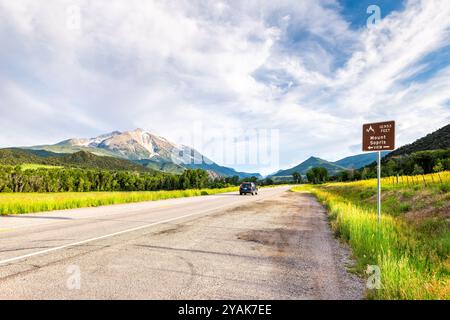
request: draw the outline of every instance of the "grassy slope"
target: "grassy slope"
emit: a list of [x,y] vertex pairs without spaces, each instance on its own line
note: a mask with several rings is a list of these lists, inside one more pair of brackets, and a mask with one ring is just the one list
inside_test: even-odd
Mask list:
[[64,167],[60,166],[46,165],[30,163],[25,163],[21,165],[20,166],[21,170],[28,170],[47,169],[60,169]]
[[175,198],[209,195],[220,193],[237,191],[239,187],[228,187],[230,188],[214,189],[184,190],[168,191],[127,192],[98,192],[74,193],[0,193],[0,215],[15,214],[79,208],[86,207],[95,207],[99,206],[147,201],[151,201]]
[[120,170],[146,172],[156,172],[153,170],[145,167],[141,165],[128,160],[114,157],[102,156],[95,155],[91,153],[83,151],[71,154],[54,154],[40,150],[31,150],[12,148],[7,149],[0,149],[0,165],[12,165],[33,164],[89,169],[116,170]]
[[88,152],[96,155],[99,156],[117,157],[117,154],[108,151],[103,149],[98,148],[84,147],[79,147],[63,145],[46,145],[42,146],[38,146],[26,148],[23,149],[38,150],[43,150],[48,151],[53,153],[66,154],[70,154],[82,151]]
[[383,179],[382,223],[378,226],[376,211],[376,180],[371,180],[347,183],[332,183],[319,186],[308,186],[294,187],[292,191],[311,191],[328,207],[332,226],[336,234],[350,244],[358,263],[356,268],[362,274],[368,265],[378,265],[381,270],[382,290],[368,290],[368,297],[378,299],[450,299],[450,230],[449,226],[450,202],[450,171],[439,175],[427,175],[424,182],[422,177],[416,177],[412,184],[411,177],[400,179],[398,185],[396,179],[390,178]]

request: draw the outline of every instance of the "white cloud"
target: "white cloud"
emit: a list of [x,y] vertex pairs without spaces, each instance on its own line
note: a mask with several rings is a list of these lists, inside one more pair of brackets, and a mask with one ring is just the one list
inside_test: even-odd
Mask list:
[[[449,102],[450,98],[448,60],[440,71],[425,79],[415,80],[414,76],[427,69],[426,56],[449,45],[450,9],[445,0],[421,1],[415,0],[407,1],[404,11],[391,13],[375,28],[352,29],[341,13],[339,4],[335,0],[231,1],[97,1],[77,0],[36,2],[31,0],[10,1],[0,0],[0,91],[2,95],[0,105],[2,132],[0,146],[27,145],[55,142],[73,136],[91,136],[110,131],[144,127],[172,140],[179,139],[179,128],[188,132],[201,122],[206,131],[216,128],[275,128],[280,130],[281,166],[286,167],[313,155],[335,160],[354,151],[351,147],[358,144],[361,122],[395,118],[399,124],[399,144],[406,143],[450,122]],[[81,30],[67,29],[68,15],[67,8],[78,4],[81,14]],[[276,168],[256,168],[266,172]]]

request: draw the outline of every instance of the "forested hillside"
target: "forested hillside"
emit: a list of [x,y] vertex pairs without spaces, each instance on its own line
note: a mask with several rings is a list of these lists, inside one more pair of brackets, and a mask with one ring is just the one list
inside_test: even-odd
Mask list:
[[[401,175],[417,175],[450,170],[450,148],[448,149],[432,150],[415,152],[411,154],[391,158],[385,157],[382,161],[382,171],[381,173],[383,177]],[[331,180],[344,181],[349,181],[374,178],[377,176],[377,168],[376,163],[374,163],[358,170],[349,170],[343,171],[332,177]]]
[[409,154],[420,151],[443,149],[450,148],[450,124],[438,130],[424,137],[419,139],[412,143],[399,148],[388,155],[387,158],[391,158],[397,156]]
[[154,172],[154,170],[145,167],[128,160],[110,157],[99,156],[83,151],[71,154],[59,154],[41,150],[29,150],[12,148],[10,149],[0,149],[0,164],[5,165],[10,165],[14,166],[24,164],[35,164],[52,165],[73,168],[95,169],[112,170],[120,170],[146,172]]
[[[403,175],[410,175],[427,174],[441,171],[450,170],[450,124],[440,129],[421,138],[410,144],[404,146],[386,155],[382,160],[382,176]],[[344,171],[333,177],[334,180],[343,181],[355,180],[372,178],[376,177],[376,162],[374,162],[356,171]]]

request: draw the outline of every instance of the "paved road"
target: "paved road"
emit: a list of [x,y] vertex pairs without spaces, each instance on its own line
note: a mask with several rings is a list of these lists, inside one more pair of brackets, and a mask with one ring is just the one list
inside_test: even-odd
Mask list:
[[0,299],[75,299],[79,298],[100,299],[266,299],[361,299],[363,292],[361,281],[344,269],[348,262],[348,250],[332,237],[323,208],[309,195],[288,192],[287,186],[270,189],[262,189],[259,196],[240,196],[234,193],[210,196],[62,211],[20,216],[0,217]]

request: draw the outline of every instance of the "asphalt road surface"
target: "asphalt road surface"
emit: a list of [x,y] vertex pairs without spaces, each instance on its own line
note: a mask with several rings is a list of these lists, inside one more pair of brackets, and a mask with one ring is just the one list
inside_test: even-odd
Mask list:
[[364,294],[364,286],[360,279],[346,270],[351,263],[348,249],[333,237],[324,210],[310,194],[289,192],[287,186],[261,190],[258,196],[242,196],[232,193],[218,195],[52,212],[29,215],[0,217],[0,299],[361,299]]

